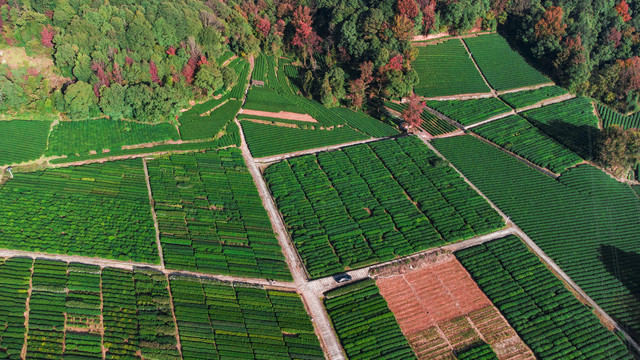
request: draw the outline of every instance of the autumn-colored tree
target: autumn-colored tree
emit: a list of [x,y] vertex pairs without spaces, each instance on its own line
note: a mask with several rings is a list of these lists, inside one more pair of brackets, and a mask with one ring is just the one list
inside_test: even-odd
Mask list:
[[373,73],[374,65],[371,61],[367,61],[362,63],[361,63],[359,67],[361,73],[360,78],[365,86],[370,84],[373,80]]
[[413,32],[414,24],[412,20],[404,16],[397,14],[394,18],[394,22],[392,30],[397,39],[402,40],[408,41],[412,38]]
[[389,63],[384,67],[384,71],[393,70],[401,70],[403,65],[403,57],[401,54],[397,54],[389,60]]
[[563,21],[563,10],[561,7],[553,6],[547,9],[545,13],[542,17],[534,27],[534,33],[537,39],[545,39],[551,37],[556,37],[561,38],[561,36],[565,34],[565,32],[567,25]]
[[615,27],[613,27],[609,32],[608,36],[607,37],[607,41],[613,44],[615,48],[619,47],[621,44],[622,37],[622,33]]
[[640,89],[640,57],[635,56],[631,58],[626,60],[618,60],[616,63],[620,69],[620,73],[618,82],[616,84],[622,94],[627,94],[631,91]]
[[187,63],[184,67],[182,71],[182,75],[183,75],[187,83],[190,84],[193,82],[195,71],[200,58],[199,56],[191,56]]
[[364,82],[361,78],[355,80],[351,82],[348,97],[351,103],[351,106],[357,110],[361,108],[364,103],[365,95],[365,91],[366,87]]
[[435,22],[435,9],[436,3],[435,1],[431,1],[423,10],[423,22],[424,32],[425,34],[429,32],[434,26]]
[[276,21],[274,28],[274,34],[280,37],[282,37],[283,36],[286,24],[285,24],[284,20],[280,19]]
[[417,131],[422,123],[421,115],[423,111],[426,106],[425,102],[420,100],[420,98],[415,94],[413,94],[408,97],[408,104],[406,108],[402,111],[402,117],[404,121],[404,127],[409,131]]
[[292,44],[301,50],[305,64],[306,64],[308,58],[312,56],[315,52],[319,50],[320,38],[312,28],[312,19],[309,7],[300,5],[293,14],[293,19],[292,21],[295,29],[295,33]]
[[565,68],[566,66],[570,66],[575,65],[586,62],[585,50],[582,44],[581,38],[578,34],[577,36],[565,39],[562,43],[562,50],[554,62],[554,66],[557,68]]
[[259,18],[256,22],[256,29],[257,29],[259,34],[261,34],[265,39],[269,34],[271,30],[271,23],[268,18],[269,17],[265,17],[263,18]]
[[629,6],[626,0],[621,0],[615,7],[615,9],[622,18],[624,22],[629,22],[632,18],[629,12]]
[[155,83],[160,84],[160,80],[158,76],[158,70],[156,64],[152,61],[154,60],[150,60],[149,63],[149,69],[151,80],[151,81]]
[[127,56],[126,55],[125,60],[126,65],[130,66],[132,65],[134,61],[131,57]]
[[48,26],[43,26],[43,27],[40,33],[41,35],[41,44],[46,47],[48,48],[52,48],[53,47],[53,43],[52,41],[55,35],[55,33],[51,25],[46,25]]
[[91,70],[95,72],[97,77],[98,77],[99,82],[98,84],[98,88],[103,85],[107,87],[109,87],[110,83],[109,77],[105,71],[105,67],[103,62],[95,60],[93,60],[91,66]]
[[414,0],[398,0],[397,5],[397,14],[398,14],[412,20],[419,15],[419,10],[417,5]]
[[625,130],[617,125],[613,125],[606,128],[601,132],[597,142],[598,154],[597,161],[603,166],[612,172],[617,176],[626,177],[627,172],[636,166],[640,160],[640,131],[637,129],[629,129]]
[[113,69],[111,73],[111,78],[114,82],[119,84],[122,85],[123,81],[123,77],[118,63],[116,62],[114,62],[113,67]]
[[176,48],[175,50],[174,46],[169,46],[169,47],[166,51],[167,54],[171,56],[177,55],[176,54]]

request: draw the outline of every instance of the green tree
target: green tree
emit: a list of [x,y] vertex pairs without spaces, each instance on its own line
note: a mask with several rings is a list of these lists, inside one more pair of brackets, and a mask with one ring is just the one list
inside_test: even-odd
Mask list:
[[108,87],[103,86],[100,90],[100,95],[99,106],[103,113],[113,119],[129,118],[131,115],[131,108],[125,99],[126,91],[126,87],[116,83]]
[[90,113],[90,109],[95,106],[97,101],[91,85],[82,81],[79,81],[68,86],[64,94],[65,108],[70,118],[75,120],[88,118]]
[[215,63],[208,63],[200,66],[195,76],[194,85],[201,89],[209,96],[216,90],[223,86],[223,80],[222,75],[219,69]]

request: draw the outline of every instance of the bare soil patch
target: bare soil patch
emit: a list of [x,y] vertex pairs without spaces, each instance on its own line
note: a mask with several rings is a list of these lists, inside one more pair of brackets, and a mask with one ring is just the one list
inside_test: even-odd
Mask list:
[[276,113],[275,112],[271,112],[255,110],[242,109],[241,113],[248,115],[260,116],[278,118],[282,119],[298,121],[311,122],[317,123],[317,120],[308,114],[302,114],[290,112],[281,111]]
[[64,84],[72,80],[54,73],[54,64],[52,59],[43,55],[38,55],[34,57],[28,56],[23,48],[19,47],[10,47],[0,50],[0,62],[7,65],[11,69],[17,69],[21,67],[32,68],[36,69],[37,71],[50,81],[50,88],[55,89],[59,88]]

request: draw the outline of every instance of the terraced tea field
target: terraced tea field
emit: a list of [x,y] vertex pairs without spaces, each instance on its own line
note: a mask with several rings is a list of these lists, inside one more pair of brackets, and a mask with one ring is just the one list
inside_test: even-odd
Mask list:
[[13,121],[0,121],[0,166],[11,164],[20,163],[40,158],[44,153],[47,147],[47,143],[51,122],[45,121],[11,120]]
[[549,79],[526,62],[524,58],[510,47],[506,40],[500,34],[491,34],[474,37],[470,37],[463,39],[480,70],[492,88],[499,91],[533,86],[552,82]]
[[505,153],[470,136],[433,140],[437,149],[497,206],[504,212],[598,304],[637,339],[640,334],[640,303],[635,279],[637,272],[637,257],[640,252],[640,201],[629,185],[618,182],[605,173],[589,165],[580,165],[566,172],[556,180],[531,168]]
[[538,89],[507,93],[500,96],[502,100],[515,109],[519,109],[536,104],[540,102],[558,97],[569,93],[564,89],[555,85],[553,86],[545,86]]
[[0,219],[0,248],[78,255],[154,263],[159,261],[148,194],[141,159],[112,162],[15,174],[13,179],[0,187],[0,211],[3,215]]
[[231,274],[249,277],[289,280],[291,276],[261,200],[239,150],[233,148],[225,150],[167,156],[148,161],[147,164],[165,262],[168,268],[189,270],[219,274]]
[[416,137],[404,137],[348,147],[335,151],[294,158],[268,166],[264,174],[294,242],[311,277],[324,276],[409,254],[422,250],[488,233],[504,226],[503,220],[480,195],[470,188],[458,174],[444,163]]
[[416,47],[419,51],[417,59],[411,64],[417,72],[420,80],[415,89],[416,94],[427,97],[432,97],[478,93],[489,93],[490,91],[472,61],[460,39],[452,39],[436,45]]
[[608,127],[612,125],[616,125],[620,126],[624,129],[628,129],[633,128],[637,129],[640,128],[640,113],[638,113],[628,116],[619,113],[603,105],[599,104],[598,103],[597,108],[598,112],[602,120],[602,127],[604,128]]
[[464,126],[469,126],[502,114],[512,111],[512,109],[498,98],[493,97],[491,98],[486,98],[467,100],[435,101],[427,101],[426,105],[431,108],[459,123]]
[[618,339],[614,333],[605,328],[596,316],[584,305],[580,303],[548,269],[516,236],[508,237],[457,252],[456,256],[474,278],[485,293],[495,304],[501,312],[539,359],[553,359],[569,357],[583,359],[634,359],[625,345]]
[[439,359],[450,358],[475,344],[486,341],[499,359],[535,359],[532,352],[522,341],[515,332],[454,257],[450,255],[442,255],[424,265],[394,273],[384,273],[377,276],[376,283],[413,349],[419,359]]

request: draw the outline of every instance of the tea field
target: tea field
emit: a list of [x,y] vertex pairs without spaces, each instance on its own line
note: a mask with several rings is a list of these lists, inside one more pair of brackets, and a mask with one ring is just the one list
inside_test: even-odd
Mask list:
[[591,159],[594,155],[593,144],[598,135],[598,120],[594,108],[589,99],[583,97],[579,97],[570,100],[531,110],[520,114],[524,117],[531,123],[566,147],[575,152],[584,159]]
[[496,148],[470,136],[461,136],[453,138],[433,140],[437,149],[496,205],[504,212],[594,300],[638,340],[640,335],[640,304],[636,279],[638,273],[637,260],[640,253],[640,200],[629,185],[618,182],[602,171],[589,165],[580,165],[565,172],[556,180],[535,170]]
[[[458,130],[458,128],[446,121],[441,119],[425,109],[421,114],[422,122],[420,126],[423,130],[429,133],[430,135],[435,136],[441,135],[453,132]],[[406,105],[392,102],[386,102],[384,106],[401,114],[406,107]]]
[[120,120],[100,119],[79,121],[62,121],[53,128],[46,153],[50,155],[88,154],[92,149],[101,154],[103,149],[118,150],[125,145],[130,145],[181,139],[174,125],[167,123],[152,125]]
[[465,38],[463,40],[468,47],[471,54],[490,86],[494,89],[499,91],[533,86],[552,82],[548,78],[530,65],[526,61],[520,54],[513,50],[504,38],[498,34],[491,34]]
[[180,123],[180,134],[183,140],[203,139],[216,137],[235,117],[243,103],[239,100],[230,100],[225,103],[213,111],[208,115],[202,116],[196,115],[184,116],[179,119]]
[[282,251],[272,229],[271,224],[250,174],[238,149],[230,149],[201,153],[179,154],[161,157],[148,161],[147,165],[166,267],[171,268],[219,274],[231,274],[249,277],[287,280],[291,279]]
[[501,239],[456,252],[456,256],[470,273],[484,291],[539,359],[554,359],[570,357],[576,359],[634,359],[627,348],[613,332],[609,331],[587,307],[575,298],[535,254],[531,252],[520,239],[514,236]]
[[452,39],[436,45],[422,46],[418,47],[418,58],[411,64],[417,73],[420,80],[414,90],[419,95],[427,97],[433,97],[477,93],[489,93],[490,90],[482,78],[461,41],[457,39]]
[[154,263],[159,261],[148,194],[141,159],[135,159],[65,168],[49,169],[35,172],[14,174],[14,178],[0,187],[0,248],[78,255]]
[[598,112],[602,120],[602,128],[608,127],[612,125],[617,125],[625,129],[636,128],[636,129],[640,128],[640,113],[636,113],[630,116],[626,116],[601,104],[598,104],[597,107]]
[[426,105],[431,108],[459,123],[464,126],[472,125],[491,118],[495,116],[510,112],[512,109],[498,98],[492,97],[490,98],[484,98],[468,100],[432,101],[427,101]]
[[343,286],[325,294],[324,302],[334,327],[346,353],[348,359],[417,359],[399,327],[393,314],[389,309],[386,302],[379,292],[373,280],[364,280],[359,282]]
[[[323,354],[298,294],[239,284],[234,285],[213,280],[179,276],[167,276],[155,270],[143,269],[126,270],[39,259],[9,258],[0,260],[0,286],[3,305],[0,309],[0,357],[19,360],[24,347],[28,359],[66,358],[71,359],[212,359],[236,358],[251,359],[278,358],[323,359]],[[178,336],[181,345],[178,349]]]
[[13,121],[0,121],[0,166],[25,162],[38,159],[43,155],[47,147],[47,143],[51,122],[46,121],[11,120]]
[[473,132],[502,147],[526,159],[539,166],[547,168],[553,172],[560,173],[573,166],[583,161],[580,157],[570,150],[561,145],[523,118],[517,115],[513,115],[508,117],[496,120],[480,126],[473,128]]
[[451,168],[416,137],[405,137],[395,140],[387,140],[347,147],[340,150],[293,158],[271,165],[263,173],[285,221],[286,225],[311,277],[324,276],[409,254],[422,250],[488,233],[504,226],[502,218]]
[[564,95],[568,93],[565,89],[555,85],[553,86],[545,86],[537,89],[514,92],[500,95],[500,98],[514,109],[518,109],[533,105],[538,103]]

